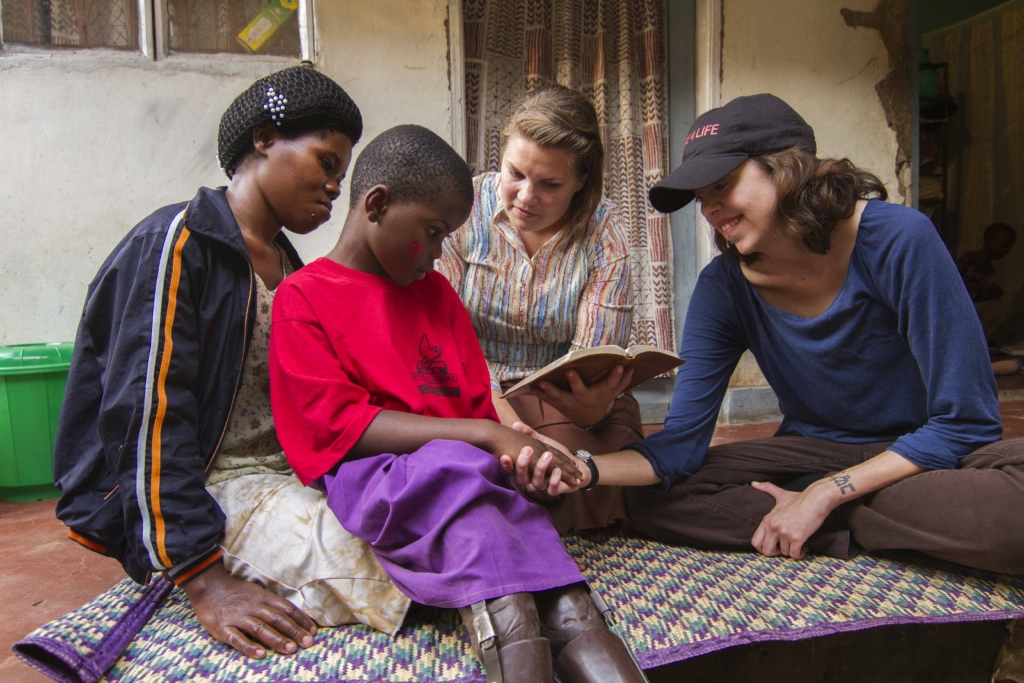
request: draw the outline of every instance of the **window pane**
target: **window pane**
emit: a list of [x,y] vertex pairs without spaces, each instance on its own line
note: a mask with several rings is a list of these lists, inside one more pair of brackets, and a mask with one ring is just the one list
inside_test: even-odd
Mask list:
[[205,0],[167,0],[171,50],[182,52],[227,52],[298,56],[300,52],[297,12],[298,0]]
[[3,42],[37,45],[77,47],[102,47],[128,49],[137,49],[139,32],[136,0],[2,0]]

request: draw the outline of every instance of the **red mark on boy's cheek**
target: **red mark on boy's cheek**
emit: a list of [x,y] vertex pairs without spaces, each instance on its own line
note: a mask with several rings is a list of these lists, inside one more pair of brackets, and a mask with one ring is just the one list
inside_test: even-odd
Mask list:
[[417,240],[413,242],[408,244],[407,249],[411,257],[417,257],[424,248]]

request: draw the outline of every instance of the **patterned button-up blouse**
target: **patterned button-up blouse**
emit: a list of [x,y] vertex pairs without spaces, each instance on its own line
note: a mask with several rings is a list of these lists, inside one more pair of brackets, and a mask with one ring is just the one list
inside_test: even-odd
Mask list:
[[501,381],[522,378],[573,350],[607,344],[628,345],[633,309],[630,291],[630,273],[625,222],[614,204],[603,199],[589,223],[574,235],[563,229],[530,258],[518,232],[507,217],[498,192],[499,173],[488,173],[474,178],[475,200],[470,220],[446,239],[438,268],[452,284],[468,310],[491,371],[492,388],[498,389]]

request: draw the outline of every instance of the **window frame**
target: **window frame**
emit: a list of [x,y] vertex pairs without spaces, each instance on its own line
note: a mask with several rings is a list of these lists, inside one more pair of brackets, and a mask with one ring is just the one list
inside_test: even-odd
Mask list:
[[451,144],[463,159],[466,158],[465,93],[465,70],[463,16],[463,0],[448,0],[448,11],[449,83],[451,95]]
[[235,53],[203,53],[171,52],[167,0],[135,0],[139,22],[138,47],[130,50],[107,47],[60,47],[53,45],[30,45],[6,42],[3,38],[2,12],[0,15],[0,55],[25,53],[62,55],[119,56],[132,60],[141,58],[147,61],[161,61],[182,57],[187,60],[198,60],[203,61],[223,59],[231,60],[285,62],[314,62],[318,51],[314,17],[313,0],[298,0],[297,19],[299,23],[299,57],[272,55],[246,55]]

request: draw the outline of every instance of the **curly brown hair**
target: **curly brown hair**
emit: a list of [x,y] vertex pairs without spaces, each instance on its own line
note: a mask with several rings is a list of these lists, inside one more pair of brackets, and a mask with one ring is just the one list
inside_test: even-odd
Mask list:
[[[826,254],[830,249],[831,235],[840,222],[853,214],[857,201],[874,196],[885,201],[889,197],[881,181],[873,174],[857,167],[848,159],[820,159],[806,147],[794,147],[773,154],[755,157],[750,159],[766,173],[776,188],[777,198],[774,215],[782,233],[793,238],[813,253]],[[750,264],[757,260],[758,254],[743,255],[716,230],[714,236],[715,245],[724,254]]]

